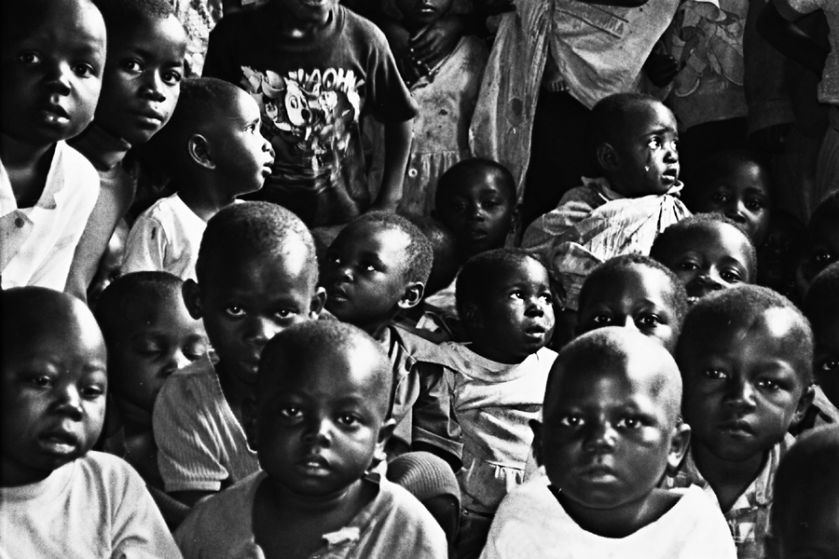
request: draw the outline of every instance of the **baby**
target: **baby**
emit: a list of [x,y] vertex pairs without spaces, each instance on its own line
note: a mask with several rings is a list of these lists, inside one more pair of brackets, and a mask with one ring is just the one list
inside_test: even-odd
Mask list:
[[42,557],[180,557],[179,553],[159,512],[139,475],[123,459],[91,450],[103,427],[108,380],[105,343],[92,313],[79,299],[44,288],[24,287],[2,291],[2,367],[0,371],[0,430],[0,534],[0,557]]
[[719,509],[697,488],[666,490],[656,487],[667,468],[676,468],[686,452],[691,429],[680,420],[681,380],[674,359],[657,341],[625,328],[606,327],[584,334],[564,347],[552,367],[544,399],[543,420],[531,422],[536,436],[535,448],[548,476],[536,477],[508,495],[499,508],[481,558],[538,558],[582,559],[620,557],[722,559],[735,557],[735,549]]
[[220,494],[198,505],[175,535],[185,558],[227,559],[233,557],[287,558],[329,556],[352,558],[385,557],[447,558],[445,534],[428,511],[406,490],[378,476],[366,474],[376,451],[381,451],[395,424],[388,419],[392,385],[388,358],[375,340],[356,327],[335,321],[316,321],[288,328],[267,344],[259,366],[256,417],[256,445],[262,469]]
[[752,283],[756,280],[757,261],[755,248],[746,233],[728,218],[715,214],[698,214],[668,227],[654,242],[650,251],[650,256],[672,270],[685,286],[689,304],[693,304],[706,295],[741,283]]

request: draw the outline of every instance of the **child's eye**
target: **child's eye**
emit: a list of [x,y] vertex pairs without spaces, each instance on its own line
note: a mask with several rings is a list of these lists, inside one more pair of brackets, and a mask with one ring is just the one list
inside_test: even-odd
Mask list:
[[350,427],[357,425],[360,421],[358,417],[352,414],[343,414],[338,417],[338,422],[342,425]]
[[29,379],[29,382],[37,387],[42,388],[47,388],[52,387],[54,383],[52,377],[45,375],[35,375]]
[[647,313],[640,315],[636,321],[636,324],[643,328],[654,328],[662,323],[661,319],[658,315],[651,313]]
[[735,270],[724,270],[720,272],[720,277],[724,280],[729,283],[739,283],[743,281],[742,275],[739,271]]
[[134,59],[130,59],[122,61],[121,65],[123,69],[129,72],[136,73],[141,72],[143,68],[141,64],[138,60]]
[[730,200],[730,196],[727,192],[717,191],[712,195],[711,200],[716,203],[721,204],[727,204]]
[[139,354],[150,356],[156,355],[164,349],[159,344],[151,340],[147,340],[138,346],[137,350]]
[[631,417],[625,417],[620,419],[617,423],[617,428],[636,429],[642,427],[643,423],[640,418],[629,416]]
[[757,211],[765,207],[765,204],[763,200],[757,198],[753,198],[746,201],[746,207],[753,211]]
[[708,368],[710,369],[706,369],[701,373],[707,378],[713,380],[723,380],[729,377],[726,372],[720,369]]
[[95,384],[82,387],[81,394],[82,397],[89,400],[95,399],[99,397],[104,396],[105,390],[101,385]]
[[660,149],[663,145],[663,141],[661,137],[655,136],[650,138],[648,145],[651,149]]
[[677,263],[677,269],[683,271],[694,271],[699,269],[699,264],[691,260],[682,261]]
[[41,58],[39,53],[30,51],[21,53],[18,57],[18,60],[24,64],[36,64],[40,62]]
[[362,270],[367,273],[372,273],[377,271],[377,267],[375,265],[371,264],[362,264]]
[[73,66],[73,70],[75,74],[81,77],[85,77],[92,76],[96,75],[96,70],[91,65],[87,64],[77,64]]
[[560,422],[561,425],[568,427],[576,428],[582,426],[584,422],[583,418],[577,415],[573,415],[569,414],[561,417]]
[[285,418],[294,419],[298,418],[302,416],[302,410],[294,406],[286,406],[279,409],[279,414]]
[[280,309],[274,313],[276,317],[277,317],[281,320],[286,320],[296,313],[289,309]]
[[815,263],[819,265],[826,266],[832,262],[836,258],[833,254],[828,251],[819,251],[814,257]]
[[242,307],[235,305],[228,305],[224,310],[225,314],[226,314],[230,317],[237,318],[241,317],[245,315],[245,311]]
[[817,365],[817,369],[819,372],[828,373],[835,372],[839,367],[839,359],[833,358],[827,358]]
[[612,323],[612,319],[610,315],[604,314],[596,314],[592,319],[593,323],[599,326],[604,326],[608,325]]
[[760,388],[773,392],[777,391],[781,389],[781,385],[776,380],[768,378],[764,378],[757,381],[756,385]]
[[163,80],[167,85],[171,85],[173,86],[178,84],[182,81],[182,77],[180,73],[173,71],[165,71],[162,75]]
[[539,298],[543,300],[545,303],[550,304],[553,302],[553,297],[551,293],[543,293],[539,295]]
[[192,342],[187,345],[183,350],[184,355],[191,361],[194,361],[202,357],[206,354],[209,349],[207,345],[203,340],[199,342]]
[[521,290],[517,289],[516,290],[512,290],[509,294],[509,298],[514,299],[523,299],[523,293]]

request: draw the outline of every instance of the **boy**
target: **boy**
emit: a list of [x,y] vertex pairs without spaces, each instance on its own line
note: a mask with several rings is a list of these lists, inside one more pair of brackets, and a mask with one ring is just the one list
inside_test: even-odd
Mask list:
[[179,553],[155,505],[136,472],[121,459],[90,450],[100,434],[103,425],[107,384],[105,343],[93,315],[82,302],[68,295],[38,287],[25,287],[2,291],[2,353],[0,417],[0,525],[0,555],[4,557],[180,557]]
[[391,375],[387,356],[376,341],[353,326],[335,321],[318,321],[291,327],[268,343],[259,366],[257,409],[257,447],[262,470],[196,507],[175,535],[186,558],[218,558],[241,557],[244,550],[265,559],[330,556],[353,558],[383,557],[446,558],[446,540],[441,528],[417,500],[400,487],[374,475],[364,475],[377,451],[381,451],[395,423],[387,419],[391,389]]
[[394,325],[392,321],[401,312],[420,304],[432,264],[432,250],[429,242],[418,228],[401,216],[383,212],[372,212],[359,217],[344,228],[328,248],[323,268],[323,284],[327,292],[326,309],[338,319],[359,327],[379,341],[391,360],[394,387],[391,413],[397,424],[395,435],[388,444],[388,454],[392,456],[407,451],[409,447],[428,450],[443,457],[457,469],[459,465],[460,445],[452,441],[449,431],[448,402],[430,388],[440,376],[438,351],[436,346]]
[[678,471],[665,480],[665,487],[699,485],[715,496],[727,520],[741,559],[763,558],[763,541],[767,533],[769,510],[772,504],[772,484],[779,461],[793,439],[786,433],[793,421],[800,420],[812,400],[812,372],[813,338],[807,320],[789,300],[767,288],[744,284],[727,289],[699,301],[689,310],[677,347],[676,356],[684,381],[683,413],[693,432],[690,453]]
[[137,185],[138,168],[123,163],[128,149],[144,144],[167,124],[176,104],[184,71],[185,31],[173,12],[171,2],[164,0],[96,0],[105,20],[109,40],[102,88],[93,123],[71,143],[95,165],[101,181],[100,194],[75,253],[67,284],[67,291],[84,298],[117,223],[126,213],[133,199]]
[[839,463],[839,426],[820,428],[800,438],[781,462],[775,482],[775,501],[771,516],[771,536],[767,538],[766,557],[770,559],[794,559],[798,557],[806,557],[812,559],[828,559],[834,557],[839,546],[839,478],[836,474],[836,468]]
[[816,386],[813,404],[800,427],[805,428],[828,423],[839,423],[839,263],[833,263],[816,276],[807,292],[802,308],[812,327],[814,339],[814,354],[813,369]]
[[37,285],[64,290],[74,251],[99,194],[99,179],[93,166],[80,154],[66,144],[65,140],[76,136],[91,122],[100,92],[105,61],[106,31],[101,14],[89,0],[35,0],[24,2],[3,2],[1,43],[2,75],[0,90],[0,234],[0,275],[3,288],[28,285]]
[[753,283],[756,277],[757,261],[755,248],[746,233],[731,220],[718,214],[698,214],[668,227],[654,242],[650,250],[650,256],[672,270],[684,285],[687,293],[689,306],[713,292],[742,283]]
[[171,121],[158,139],[168,155],[168,160],[163,162],[172,178],[175,193],[159,200],[137,218],[128,236],[123,273],[152,270],[169,272],[183,279],[195,279],[195,266],[202,237],[208,220],[222,208],[233,203],[237,196],[258,190],[269,174],[273,159],[272,148],[259,131],[260,113],[255,101],[238,87],[218,79],[200,78],[183,81],[180,98]]
[[317,287],[318,275],[313,238],[300,219],[280,206],[264,202],[249,202],[227,206],[210,219],[201,244],[196,269],[197,281],[187,280],[183,287],[184,301],[192,317],[202,319],[210,342],[218,358],[216,363],[205,357],[169,377],[160,392],[154,407],[152,421],[155,440],[158,446],[158,462],[165,490],[177,499],[188,504],[243,478],[258,469],[256,454],[248,444],[242,410],[246,402],[255,396],[256,371],[262,349],[274,335],[290,325],[316,319],[322,308],[325,295],[323,289]]
[[642,255],[630,254],[612,258],[599,266],[586,278],[580,293],[580,307],[578,314],[577,330],[579,334],[606,326],[621,326],[632,329],[661,342],[670,353],[674,351],[684,317],[687,311],[687,296],[684,288],[678,277],[670,270],[658,262]]
[[[411,141],[411,119],[416,115],[416,106],[400,76],[384,35],[371,23],[338,4],[337,0],[272,0],[253,9],[243,10],[223,18],[211,33],[203,75],[218,77],[240,85],[256,99],[262,111],[264,132],[277,154],[273,172],[260,196],[285,206],[300,215],[309,227],[342,224],[371,208],[394,210],[402,198],[402,183]],[[369,114],[385,124],[385,147],[383,175],[376,199],[372,199],[362,148],[359,124],[362,116]]]
[[615,557],[733,559],[736,553],[719,509],[696,488],[685,490],[663,490],[656,487],[665,471],[678,465],[687,450],[691,428],[680,421],[681,378],[672,356],[656,341],[625,328],[605,327],[580,336],[562,349],[551,370],[544,401],[542,422],[534,419],[535,449],[548,474],[531,480],[502,501],[481,558],[527,558],[592,559]]
[[813,279],[821,270],[839,259],[839,192],[836,192],[826,198],[818,205],[810,218],[807,227],[805,246],[797,270],[797,282],[802,298]]

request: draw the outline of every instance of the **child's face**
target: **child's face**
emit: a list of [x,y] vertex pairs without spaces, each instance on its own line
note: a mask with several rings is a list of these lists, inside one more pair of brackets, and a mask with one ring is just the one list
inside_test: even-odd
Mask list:
[[336,239],[328,249],[324,269],[323,284],[327,291],[326,308],[339,319],[366,329],[392,317],[397,305],[405,296],[408,285],[404,276],[407,263],[405,259],[411,237],[399,230],[368,222],[348,226]]
[[699,299],[715,291],[727,288],[740,283],[753,283],[755,273],[750,264],[749,242],[745,234],[733,226],[723,223],[714,223],[701,228],[694,229],[686,233],[677,251],[662,258],[662,262],[674,272],[684,284],[687,292],[689,304],[693,304]]
[[782,439],[794,417],[804,404],[806,370],[811,364],[793,361],[798,349],[793,346],[791,332],[795,325],[791,311],[771,308],[753,324],[708,324],[702,335],[690,340],[678,357],[684,383],[683,412],[686,420],[693,428],[693,444],[724,461],[744,461],[761,455]]
[[808,245],[804,249],[804,253],[799,267],[800,273],[805,285],[809,285],[813,278],[822,270],[839,259],[839,223],[828,223],[821,220],[810,226],[812,231]]
[[39,27],[24,36],[14,44],[2,49],[2,79],[0,83],[0,113],[2,117],[2,133],[38,148],[76,136],[85,129],[92,120],[102,84],[102,75],[105,62],[105,27],[101,16],[95,7],[73,2],[50,2]]
[[495,172],[475,173],[448,196],[443,206],[438,211],[440,219],[454,234],[459,251],[463,259],[487,250],[502,247],[515,219],[515,200],[511,198],[506,188],[499,183],[500,179]]
[[814,349],[814,372],[816,381],[833,404],[839,407],[839,314],[835,308],[825,308],[822,312],[812,318],[811,323],[813,330],[815,344]]
[[311,284],[314,264],[308,260],[304,249],[289,248],[284,254],[249,255],[219,266],[212,278],[199,285],[187,280],[184,287],[187,306],[194,317],[202,317],[208,337],[219,358],[223,372],[247,384],[254,384],[263,347],[273,336],[293,324],[316,319],[323,305],[324,292]]
[[435,22],[448,11],[452,3],[452,0],[396,0],[396,6],[402,14],[406,23],[410,24],[413,27],[420,27],[429,25]]
[[633,197],[666,193],[677,181],[680,169],[677,147],[678,135],[676,119],[671,111],[661,103],[656,102],[633,108],[627,116],[624,128],[625,138],[614,145],[617,158],[617,165],[610,174],[614,188],[627,197]]
[[181,296],[177,293],[170,297],[162,297],[155,301],[146,301],[143,315],[138,314],[136,323],[127,323],[121,331],[114,333],[109,349],[108,364],[113,376],[119,376],[120,382],[112,381],[112,392],[120,399],[130,402],[144,410],[151,411],[157,394],[168,376],[178,369],[183,367],[205,355],[208,349],[207,338],[201,321],[191,318]]
[[384,440],[379,435],[386,417],[383,402],[387,397],[376,383],[381,376],[372,370],[381,363],[357,348],[346,351],[330,348],[310,362],[294,367],[278,365],[284,369],[275,373],[281,378],[269,393],[265,394],[259,410],[257,426],[257,444],[260,463],[276,488],[299,496],[322,497],[338,494],[361,477],[370,466],[378,444]]
[[468,311],[471,316],[464,317],[474,350],[485,357],[504,363],[516,363],[545,346],[550,340],[555,320],[548,275],[544,267],[535,260],[526,259],[521,266],[500,268],[494,278],[487,278],[492,284],[487,291],[487,299]]
[[173,112],[180,92],[180,85],[184,72],[184,57],[186,45],[186,33],[175,15],[165,18],[139,22],[135,28],[123,30],[119,37],[109,37],[107,62],[103,79],[102,95],[96,111],[96,122],[113,134],[126,140],[133,145],[145,143],[167,123]]
[[679,403],[666,401],[678,397],[661,388],[665,363],[659,360],[635,357],[624,363],[602,364],[579,372],[567,371],[563,379],[552,388],[551,397],[546,402],[541,438],[542,452],[547,476],[575,510],[616,509],[627,506],[642,508],[661,478],[669,463],[678,463],[685,450],[687,435],[676,424],[674,410]]
[[763,243],[757,249],[758,266],[757,283],[769,287],[789,296],[794,285],[795,271],[800,258],[805,226],[791,216],[775,213],[772,217]]
[[222,176],[226,178],[230,195],[240,195],[259,190],[269,175],[274,161],[274,153],[270,144],[260,133],[260,112],[256,101],[242,90],[236,94],[236,101],[233,105],[215,112],[213,126],[208,134],[210,145],[210,156],[215,164],[215,170]]
[[44,478],[53,470],[85,454],[95,443],[103,426],[107,385],[105,345],[98,327],[90,312],[79,303],[74,309],[56,311],[44,308],[45,318],[39,331],[32,331],[23,344],[13,348],[6,347],[2,359],[2,403],[0,407],[2,435],[0,442],[2,446],[2,485],[20,485]]
[[697,203],[696,212],[715,212],[726,216],[740,225],[756,245],[762,243],[766,236],[770,217],[769,190],[766,176],[758,165],[752,162],[744,161],[728,173],[702,186],[703,190]]
[[599,282],[589,286],[586,299],[579,310],[578,331],[582,333],[606,326],[621,326],[634,329],[645,335],[658,340],[670,351],[674,350],[677,339],[677,318],[673,303],[675,295],[670,279],[659,270],[638,264],[633,264],[622,269],[616,274],[609,277],[607,282]]

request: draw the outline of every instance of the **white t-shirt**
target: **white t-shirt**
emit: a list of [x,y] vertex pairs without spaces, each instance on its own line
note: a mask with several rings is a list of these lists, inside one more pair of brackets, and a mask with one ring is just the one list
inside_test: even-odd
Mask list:
[[0,488],[0,559],[60,558],[64,559],[123,558],[177,558],[181,555],[159,511],[140,476],[122,459],[108,454],[91,451],[84,456],[55,470],[43,481],[21,486]]
[[122,272],[126,273],[142,271],[163,271],[171,273],[183,279],[196,279],[195,268],[202,237],[206,228],[207,223],[191,210],[176,193],[157,201],[137,218],[130,231],[126,243]]
[[512,558],[541,559],[620,559],[641,557],[648,559],[736,559],[735,546],[723,515],[716,502],[697,487],[671,491],[682,495],[678,502],[657,520],[623,538],[607,538],[584,530],[571,518],[548,488],[548,477],[541,476],[528,482],[509,494],[502,502],[493,521],[481,559]]
[[32,285],[63,291],[65,286],[75,250],[99,195],[100,175],[83,155],[60,140],[56,145],[42,193],[34,207],[18,208],[11,182],[5,167],[0,160],[0,246],[0,271],[3,289]]

